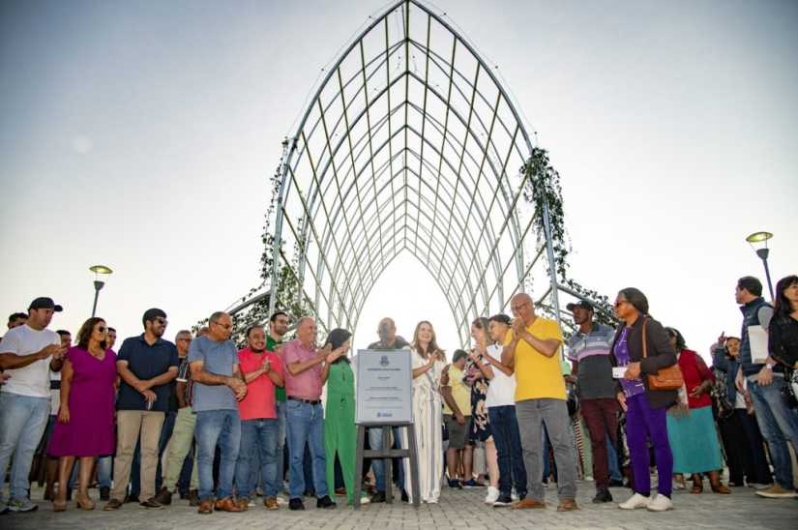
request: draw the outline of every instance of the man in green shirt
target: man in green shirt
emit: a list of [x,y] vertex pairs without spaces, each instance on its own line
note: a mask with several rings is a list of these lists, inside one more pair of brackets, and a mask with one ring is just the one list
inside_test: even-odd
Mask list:
[[[278,491],[282,491],[284,482],[284,466],[285,462],[284,457],[284,450],[286,438],[286,395],[284,387],[275,386],[275,401],[279,425],[277,448],[277,465]],[[269,330],[267,341],[266,350],[280,354],[284,335],[287,333],[290,319],[287,313],[281,311],[277,311],[270,316]],[[277,500],[281,500],[279,496]]]

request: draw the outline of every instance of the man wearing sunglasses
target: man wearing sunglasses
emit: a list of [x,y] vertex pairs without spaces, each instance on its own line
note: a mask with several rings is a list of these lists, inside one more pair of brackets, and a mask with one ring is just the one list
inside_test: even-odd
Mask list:
[[134,451],[139,441],[141,454],[141,479],[140,506],[146,508],[162,508],[161,504],[155,500],[155,487],[158,459],[159,440],[171,392],[171,382],[177,377],[179,361],[175,344],[162,338],[167,326],[166,313],[159,308],[151,308],[145,312],[142,319],[144,330],[142,335],[128,338],[123,342],[117,357],[117,370],[121,380],[117,400],[117,450],[115,458],[113,487],[110,500],[103,510],[117,510],[123,505],[128,486]]
[[[208,334],[191,341],[188,358],[193,384],[192,406],[196,414],[195,436],[197,447],[200,504],[198,510],[199,514],[210,514],[214,511],[241,512],[245,508],[237,504],[233,497],[233,482],[236,464],[240,448],[241,426],[238,403],[247,394],[247,387],[241,375],[237,349],[230,339],[233,329],[232,317],[224,312],[215,312],[210,316]],[[220,454],[219,475],[215,490],[213,474],[214,453],[218,444]]]

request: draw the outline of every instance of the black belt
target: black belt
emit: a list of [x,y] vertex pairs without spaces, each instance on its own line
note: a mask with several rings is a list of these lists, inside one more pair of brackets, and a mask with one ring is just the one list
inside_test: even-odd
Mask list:
[[287,399],[290,400],[299,402],[311,405],[316,405],[321,403],[321,400],[309,400],[301,398],[294,397],[288,396]]

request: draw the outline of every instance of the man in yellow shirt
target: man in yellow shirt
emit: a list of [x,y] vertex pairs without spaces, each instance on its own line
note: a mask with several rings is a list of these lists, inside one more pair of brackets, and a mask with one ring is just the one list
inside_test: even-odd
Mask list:
[[542,425],[545,424],[553,449],[558,472],[559,511],[576,510],[576,464],[574,448],[566,402],[566,391],[558,352],[563,341],[557,322],[536,315],[531,297],[523,292],[513,297],[511,307],[514,316],[509,341],[502,354],[502,364],[513,369],[516,379],[516,411],[528,480],[528,497],[512,505],[517,509],[546,508],[542,481],[543,461]]

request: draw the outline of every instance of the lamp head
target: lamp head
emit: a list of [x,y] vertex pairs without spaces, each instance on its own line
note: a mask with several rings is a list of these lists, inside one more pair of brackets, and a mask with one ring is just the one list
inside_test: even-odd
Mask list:
[[750,243],[754,243],[765,242],[773,237],[772,233],[764,231],[759,231],[761,232],[756,232],[746,237],[746,241]]

